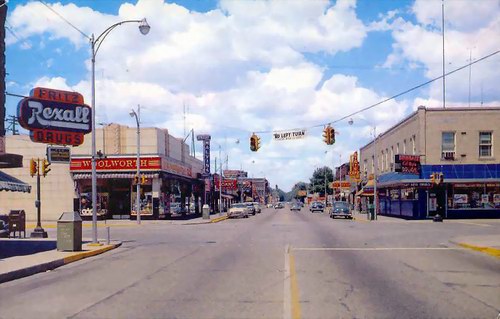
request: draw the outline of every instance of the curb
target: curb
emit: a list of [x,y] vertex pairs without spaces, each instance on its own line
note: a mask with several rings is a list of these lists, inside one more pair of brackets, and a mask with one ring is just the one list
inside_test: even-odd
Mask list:
[[215,223],[228,219],[228,218],[227,214],[226,216],[222,216],[214,219],[209,222],[211,223]]
[[353,220],[355,221],[366,222],[370,222],[368,220],[359,218],[353,217]]
[[487,247],[477,246],[465,243],[456,243],[461,247],[477,251],[484,253],[497,258],[500,258],[500,249],[491,247]]
[[99,249],[96,249],[91,251],[77,252],[69,256],[48,262],[40,264],[27,267],[22,269],[18,269],[7,273],[0,274],[0,284],[3,283],[14,280],[33,275],[37,273],[43,272],[57,268],[62,266],[85,258],[95,256],[116,248],[123,244],[120,242],[115,244],[107,245]]

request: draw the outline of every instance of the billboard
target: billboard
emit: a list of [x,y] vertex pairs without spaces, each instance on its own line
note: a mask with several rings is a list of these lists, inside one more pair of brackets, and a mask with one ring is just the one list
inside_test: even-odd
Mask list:
[[414,155],[398,154],[396,155],[395,156],[395,172],[399,172],[409,174],[414,174],[419,175],[421,170],[420,157],[419,155]]

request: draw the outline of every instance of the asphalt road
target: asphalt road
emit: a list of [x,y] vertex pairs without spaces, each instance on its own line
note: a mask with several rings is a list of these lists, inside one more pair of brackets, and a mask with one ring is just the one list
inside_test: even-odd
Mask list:
[[229,220],[215,224],[186,226],[151,223],[137,227],[114,228],[113,237],[124,241],[123,246],[106,254],[84,260],[44,273],[0,285],[0,318],[330,318],[496,318],[500,311],[500,259],[460,248],[449,242],[456,236],[482,234],[499,234],[500,228],[498,221],[485,226],[477,223],[383,220],[373,222],[330,219],[324,214],[311,214],[305,209],[297,213],[286,209],[265,211],[261,214],[245,219]]

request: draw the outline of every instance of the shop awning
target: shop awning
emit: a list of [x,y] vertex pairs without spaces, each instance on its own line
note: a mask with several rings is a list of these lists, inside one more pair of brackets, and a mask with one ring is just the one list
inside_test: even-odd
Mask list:
[[[130,179],[134,178],[136,174],[134,173],[97,173],[97,178],[100,179]],[[76,180],[80,180],[91,179],[92,174],[90,173],[74,173],[73,175],[73,179]],[[147,179],[148,178],[156,178],[160,175],[157,173],[141,173],[141,175],[145,175]]]
[[0,191],[4,191],[23,192],[28,192],[28,194],[31,190],[31,186],[14,177],[11,176],[1,171],[0,172]]

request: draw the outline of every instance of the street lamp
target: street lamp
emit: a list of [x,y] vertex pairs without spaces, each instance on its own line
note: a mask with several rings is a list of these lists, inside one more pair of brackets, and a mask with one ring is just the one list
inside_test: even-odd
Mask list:
[[[144,35],[149,34],[150,27],[145,18],[141,20],[126,20],[116,23],[109,27],[96,38],[94,36],[88,37],[90,41],[92,56],[91,60],[92,64],[92,71],[91,92],[92,98],[91,102],[92,112],[92,153],[91,163],[92,175],[92,232],[93,233],[92,240],[92,244],[97,244],[97,185],[96,162],[96,135],[95,128],[96,120],[95,97],[95,59],[100,47],[105,39],[114,28],[123,24],[130,23],[139,23],[139,31]],[[138,222],[140,217],[138,213]]]
[[[377,145],[377,140],[378,138],[376,134],[376,125],[366,120],[363,121],[367,122],[370,126],[371,125],[373,129],[374,143],[373,151],[374,171],[374,203],[374,219],[376,219],[378,214],[378,204],[377,183],[377,174],[378,166]],[[349,125],[353,125],[354,121],[351,117],[348,122]]]
[[140,202],[140,105],[138,105],[138,110],[137,114],[133,108],[130,113],[129,113],[131,117],[135,117],[137,126],[137,152],[136,167],[137,171],[136,176],[137,174],[136,189],[136,207],[137,223],[140,224],[141,222],[140,211],[141,207]]

